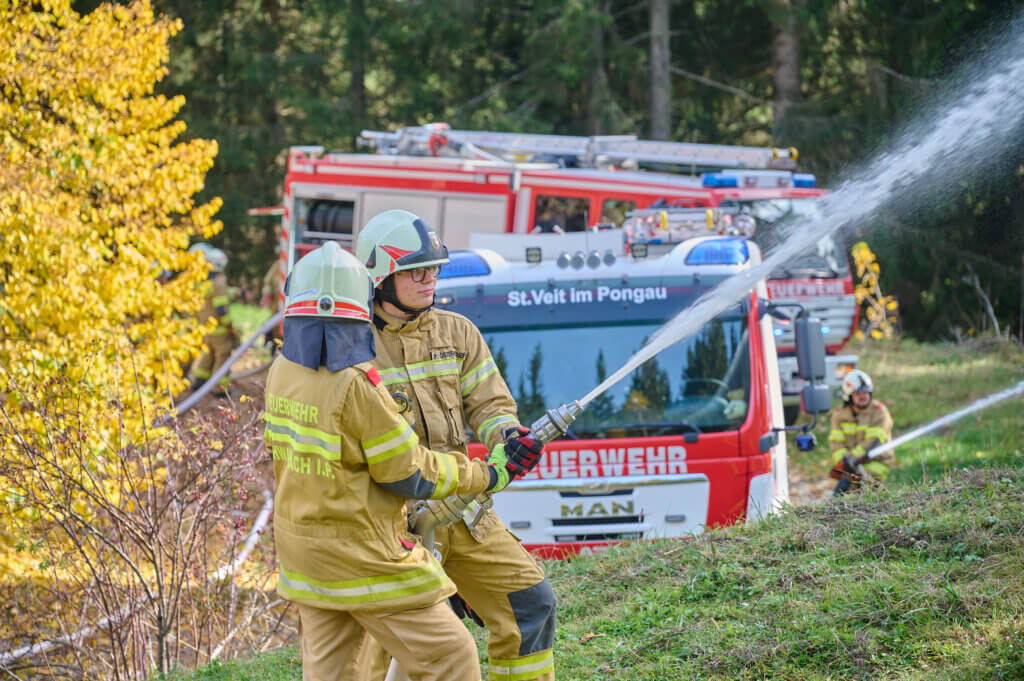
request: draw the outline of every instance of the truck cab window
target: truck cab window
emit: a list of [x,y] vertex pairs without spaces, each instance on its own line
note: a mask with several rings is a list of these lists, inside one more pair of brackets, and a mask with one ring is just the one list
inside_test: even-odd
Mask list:
[[613,224],[619,229],[622,225],[628,212],[635,210],[637,206],[635,201],[627,200],[607,199],[602,202],[601,217],[600,222],[603,224]]
[[589,200],[584,198],[543,195],[538,195],[535,200],[534,225],[531,231],[540,233],[585,231],[587,225],[587,217],[589,205]]

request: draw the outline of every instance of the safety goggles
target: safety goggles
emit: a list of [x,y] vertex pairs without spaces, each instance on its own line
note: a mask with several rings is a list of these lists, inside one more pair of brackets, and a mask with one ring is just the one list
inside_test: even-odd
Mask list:
[[440,269],[440,265],[430,265],[432,266],[419,267],[408,270],[405,270],[409,275],[413,282],[418,283],[422,283],[428,279],[435,279],[438,277]]

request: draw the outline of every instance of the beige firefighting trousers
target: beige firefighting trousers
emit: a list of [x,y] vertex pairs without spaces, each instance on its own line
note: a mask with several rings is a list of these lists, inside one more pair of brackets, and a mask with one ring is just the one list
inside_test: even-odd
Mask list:
[[[234,337],[226,333],[218,335],[208,335],[203,338],[207,348],[197,360],[192,369],[192,375],[193,379],[205,380],[210,378],[214,372],[222,366],[230,356],[234,348]],[[226,376],[217,383],[226,390],[231,382]]]
[[[502,525],[489,532],[482,543],[474,539],[463,521],[437,529],[435,546],[445,571],[456,585],[460,594],[484,621],[489,631],[489,678],[493,681],[555,681],[552,648],[546,648],[536,653],[520,655],[524,634],[533,638],[544,637],[544,632],[529,628],[528,620],[521,622],[530,602],[537,602],[543,609],[549,601],[541,594],[535,597],[534,590],[549,588],[541,568],[516,537]],[[356,679],[367,681],[384,681],[391,656],[371,639],[367,639],[360,653],[362,669]],[[537,617],[535,623],[542,624],[548,621],[546,617]],[[513,607],[513,600],[519,608],[519,618]],[[525,633],[520,627],[520,622],[526,628]]]
[[301,648],[304,681],[343,681],[359,678],[365,671],[357,669],[362,662],[356,652],[369,634],[399,661],[407,675],[414,681],[481,681],[481,672],[474,640],[467,629],[451,610],[446,600],[429,607],[383,614],[374,612],[327,610],[297,604],[302,629]]

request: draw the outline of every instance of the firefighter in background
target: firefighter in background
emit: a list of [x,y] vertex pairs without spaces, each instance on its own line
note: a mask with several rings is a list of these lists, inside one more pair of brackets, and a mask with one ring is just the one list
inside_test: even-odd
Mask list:
[[[259,306],[270,309],[272,314],[277,313],[282,281],[280,256],[282,251],[280,239],[278,238],[278,247],[275,253],[275,258],[263,278]],[[278,349],[275,340],[281,340],[280,331],[280,325],[277,325],[267,331],[264,337],[264,344],[270,347],[272,355]]]
[[[198,317],[199,323],[204,323],[215,316],[218,323],[215,329],[204,337],[205,350],[192,367],[190,389],[194,391],[201,387],[228,358],[238,342],[228,316],[229,308],[229,296],[227,280],[224,271],[227,264],[227,257],[223,251],[204,242],[193,244],[189,249],[190,252],[201,252],[210,267],[209,278],[210,286]],[[226,376],[219,381],[221,394],[228,394],[229,381]]]
[[[359,232],[355,256],[366,265],[377,289],[373,323],[377,347],[376,367],[395,402],[420,439],[433,449],[467,451],[467,425],[488,450],[526,440],[528,431],[519,424],[516,405],[478,329],[463,315],[433,308],[435,287],[441,265],[448,262],[448,252],[430,225],[410,212],[392,209],[376,216]],[[466,523],[478,513],[475,503],[467,509],[466,520],[436,530],[436,552],[459,593],[452,601],[453,609],[484,624],[490,632],[488,650],[492,681],[554,680],[553,645],[556,603],[553,590],[537,563],[490,509],[472,530]],[[383,681],[387,666],[380,656],[367,653],[372,661],[371,681]],[[542,453],[542,443],[529,441],[536,460]]]
[[[412,680],[480,681],[481,675],[475,641],[444,600],[456,590],[434,557],[408,530],[405,499],[434,499],[499,490],[528,469],[521,464],[532,455],[525,443],[496,444],[487,461],[473,461],[459,453],[427,450],[397,409],[373,364],[374,340],[370,324],[373,290],[367,272],[352,255],[330,241],[296,264],[289,289],[298,292],[287,300],[283,349],[270,368],[266,386],[265,440],[275,464],[274,539],[280,566],[278,594],[297,605],[301,626],[302,677],[308,681],[356,678],[357,653],[369,633],[397,658]],[[491,565],[496,574],[504,567]]]
[[860,370],[853,370],[846,374],[840,387],[844,403],[832,412],[829,439],[833,467],[830,476],[838,481],[834,494],[838,496],[859,487],[863,481],[884,481],[894,460],[891,450],[875,460],[867,458],[869,450],[890,440],[893,423],[888,410],[880,401],[873,399],[873,382],[868,374]]
[[270,267],[263,278],[261,291],[260,306],[276,309],[279,296],[281,280],[280,271],[280,259],[278,253],[275,257]]

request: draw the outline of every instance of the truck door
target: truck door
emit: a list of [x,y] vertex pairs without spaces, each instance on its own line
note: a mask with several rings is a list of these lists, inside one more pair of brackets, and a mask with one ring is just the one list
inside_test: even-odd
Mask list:
[[504,196],[482,197],[458,196],[448,196],[443,198],[442,218],[439,224],[442,240],[449,250],[469,248],[469,234],[473,232],[505,233],[508,216],[508,199]]

